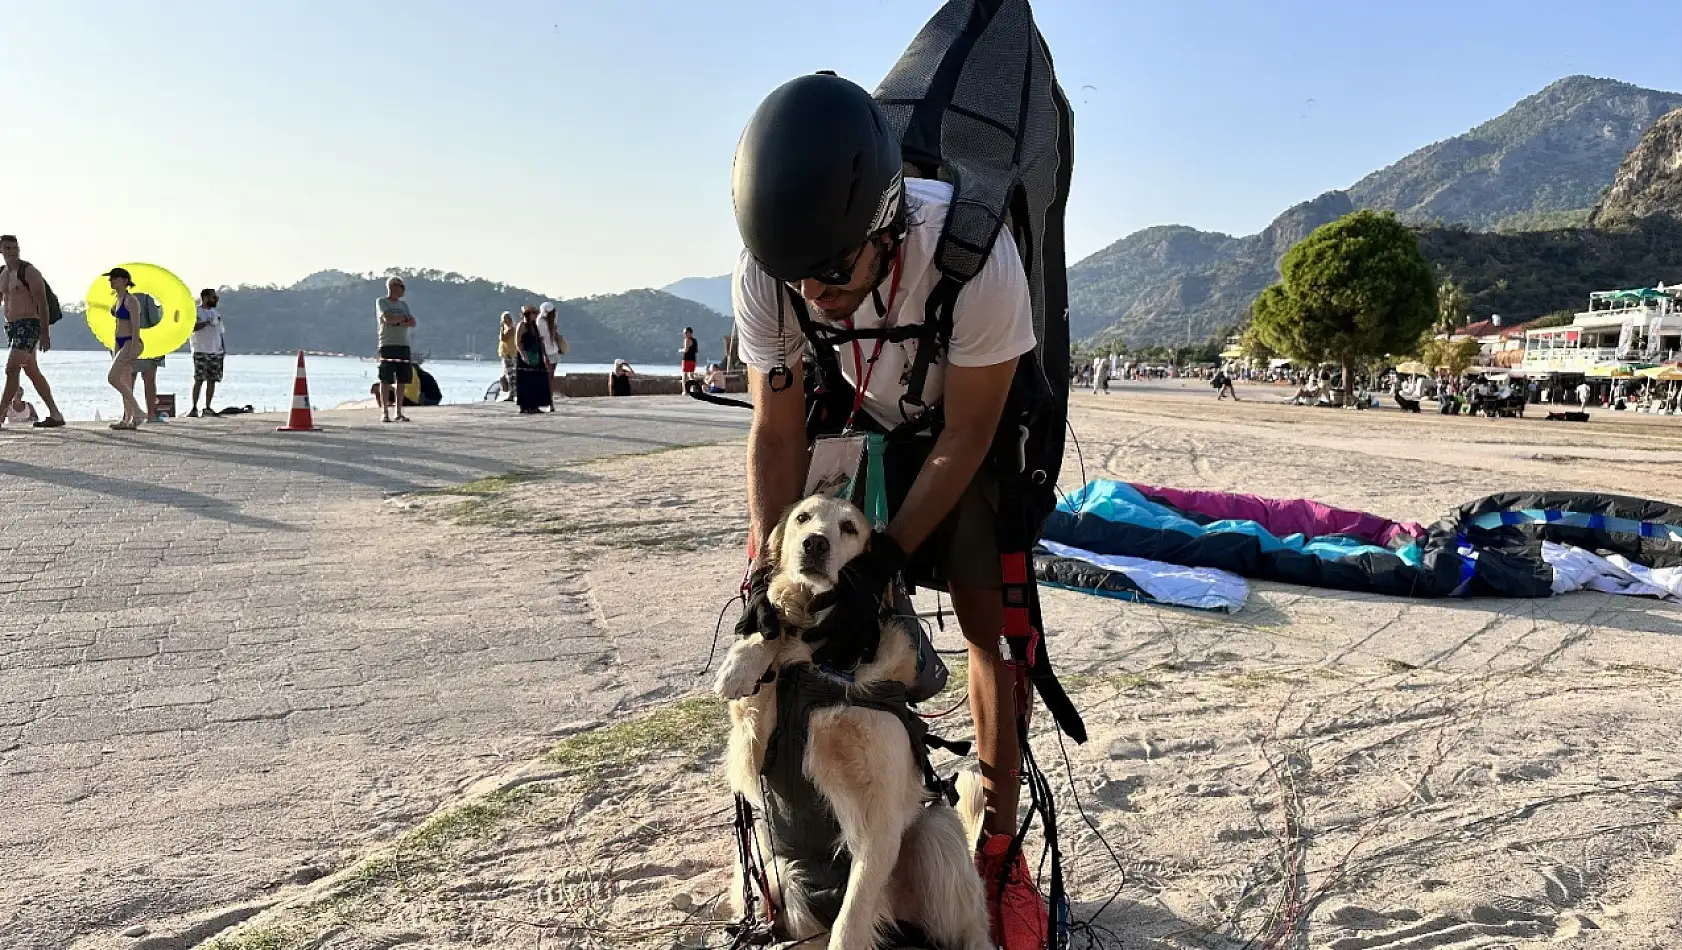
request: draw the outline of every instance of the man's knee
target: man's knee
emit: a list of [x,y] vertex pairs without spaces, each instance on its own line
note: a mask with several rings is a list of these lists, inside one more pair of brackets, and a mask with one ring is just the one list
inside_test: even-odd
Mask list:
[[998,651],[1004,616],[1000,590],[952,584],[950,591],[953,609],[965,639],[975,646],[994,651]]

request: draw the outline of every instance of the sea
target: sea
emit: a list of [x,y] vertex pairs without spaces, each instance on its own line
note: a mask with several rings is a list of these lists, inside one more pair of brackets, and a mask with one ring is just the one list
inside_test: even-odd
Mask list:
[[[105,380],[112,357],[104,351],[50,351],[37,358],[64,416],[70,421],[109,420],[121,418],[121,399]],[[250,405],[257,412],[281,412],[291,408],[297,355],[230,355],[226,357],[223,381],[216,386],[215,408]],[[339,356],[306,356],[306,369],[311,406],[319,410],[370,400],[378,363],[371,359]],[[423,366],[438,382],[446,405],[482,401],[488,388],[501,377],[500,361],[427,359]],[[192,355],[185,349],[168,356],[158,374],[158,393],[175,395],[179,414],[185,414],[191,405]],[[562,362],[560,372],[605,373],[612,370],[612,364]],[[639,374],[678,376],[679,366],[631,364]],[[44,417],[45,410],[26,378],[22,379],[25,395]],[[143,387],[136,380],[136,397],[143,398]]]

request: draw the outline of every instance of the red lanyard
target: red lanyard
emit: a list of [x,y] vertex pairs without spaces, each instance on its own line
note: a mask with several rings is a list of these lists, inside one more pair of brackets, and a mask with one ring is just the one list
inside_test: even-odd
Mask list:
[[[862,406],[874,368],[886,338],[878,337],[868,364],[863,361],[862,350],[856,338],[851,341],[855,363],[855,371],[860,377],[856,390],[854,402],[843,431],[852,432],[855,418]],[[902,254],[896,250],[888,302],[881,315],[884,320],[880,330],[885,331],[890,329],[894,305],[900,283]],[[844,322],[849,331],[855,329],[852,320],[849,316]]]

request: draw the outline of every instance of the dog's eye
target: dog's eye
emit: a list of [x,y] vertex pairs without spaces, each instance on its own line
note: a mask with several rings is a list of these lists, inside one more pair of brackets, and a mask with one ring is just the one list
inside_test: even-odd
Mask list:
[[809,522],[811,517],[809,513],[802,512],[797,514],[794,519],[795,523],[802,524]]
[[860,532],[857,526],[854,522],[848,521],[843,521],[840,526],[840,530],[843,535],[855,536]]

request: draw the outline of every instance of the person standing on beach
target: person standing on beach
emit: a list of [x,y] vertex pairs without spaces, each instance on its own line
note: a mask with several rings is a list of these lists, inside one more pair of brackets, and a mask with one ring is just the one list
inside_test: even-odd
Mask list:
[[549,401],[549,408],[551,412],[555,411],[552,398],[553,387],[558,375],[559,358],[567,353],[567,345],[565,339],[558,329],[556,304],[545,301],[540,308],[539,328],[543,337],[545,353],[550,376],[551,397]]
[[142,304],[133,292],[132,277],[126,269],[117,266],[101,276],[107,278],[114,297],[110,310],[115,322],[113,362],[107,378],[108,383],[119,392],[123,405],[123,415],[120,421],[109,425],[114,430],[137,430],[148,416],[142,410],[133,393],[137,365],[143,345],[139,335],[142,318]]
[[695,337],[692,327],[685,327],[680,351],[681,369],[681,382],[686,385],[691,378],[699,378],[697,374],[698,352],[698,342]]
[[148,421],[156,423],[162,421],[158,408],[157,371],[163,367],[165,360],[164,355],[153,358],[143,358],[135,360],[135,368],[140,380],[144,397],[144,403]]
[[225,339],[222,321],[218,311],[219,295],[213,288],[200,291],[200,304],[197,318],[190,340],[194,372],[189,417],[198,417],[201,388],[204,392],[204,415],[216,415],[211,406],[216,386],[223,379],[225,356]]
[[552,393],[550,369],[546,357],[536,308],[527,305],[522,308],[520,321],[515,331],[516,362],[513,380],[513,392],[521,414],[538,414],[543,406],[552,406]]
[[498,343],[498,355],[503,367],[502,388],[506,394],[501,401],[511,401],[515,399],[515,387],[518,359],[517,331],[513,315],[508,311],[503,311],[500,316]]
[[412,364],[409,330],[416,325],[408,304],[404,301],[405,287],[401,278],[395,276],[387,279],[387,296],[376,300],[377,330],[377,354],[379,361],[377,394],[383,422],[393,422],[389,409],[395,406],[397,422],[412,421],[403,412],[403,390],[411,380]]
[[47,407],[48,418],[32,423],[34,427],[47,428],[60,427],[65,424],[46,380],[38,367],[37,353],[50,350],[50,315],[47,303],[47,287],[37,268],[21,259],[19,241],[14,235],[0,235],[0,257],[5,263],[0,272],[0,306],[4,311],[8,348],[3,395],[0,399],[0,406],[10,406],[21,389],[20,375],[28,379]]

